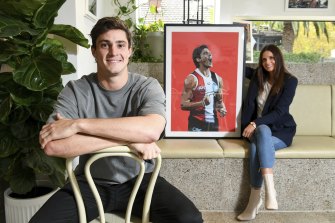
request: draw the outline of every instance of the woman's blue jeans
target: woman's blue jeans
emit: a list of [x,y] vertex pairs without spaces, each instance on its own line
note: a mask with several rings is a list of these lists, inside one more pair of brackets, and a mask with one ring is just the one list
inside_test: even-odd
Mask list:
[[266,125],[258,125],[253,135],[250,140],[249,154],[250,170],[250,176],[251,186],[257,188],[262,188],[263,178],[260,169],[263,168],[273,168],[275,161],[275,151],[288,147],[283,141],[278,138],[273,136],[270,128]]

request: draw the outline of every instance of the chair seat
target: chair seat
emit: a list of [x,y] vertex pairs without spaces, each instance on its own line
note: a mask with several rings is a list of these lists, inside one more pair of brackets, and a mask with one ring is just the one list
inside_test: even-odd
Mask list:
[[[125,213],[117,212],[115,213],[105,213],[106,223],[123,223],[125,222],[124,215],[125,217]],[[135,217],[131,217],[130,223],[141,223],[142,221],[142,219]],[[94,220],[89,223],[100,223],[100,220],[98,219],[94,219]]]

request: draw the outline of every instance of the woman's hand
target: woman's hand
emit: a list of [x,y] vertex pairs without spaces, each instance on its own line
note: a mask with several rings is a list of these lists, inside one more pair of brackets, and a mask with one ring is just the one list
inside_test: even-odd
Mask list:
[[252,125],[250,123],[244,130],[242,134],[242,136],[248,138],[249,140],[252,136],[256,128]]

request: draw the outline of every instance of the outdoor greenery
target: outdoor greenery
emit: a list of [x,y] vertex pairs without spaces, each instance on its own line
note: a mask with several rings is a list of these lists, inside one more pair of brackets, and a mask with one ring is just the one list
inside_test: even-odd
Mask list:
[[[253,23],[256,29],[262,26],[268,26],[273,31],[282,33],[283,39],[281,47],[285,58],[287,62],[300,63],[314,63],[318,62],[323,61],[331,56],[330,52],[335,48],[335,27],[333,22],[310,22],[306,21],[296,22],[286,22],[280,21],[258,21]],[[254,53],[254,58],[258,58],[259,51]],[[288,27],[288,23],[290,24],[292,29],[284,29]]]
[[[133,38],[133,54],[131,60],[134,62],[161,62],[164,60],[161,58],[156,58],[148,54],[147,52],[149,49],[149,45],[145,42],[148,32],[155,32],[159,31],[164,32],[164,24],[162,20],[157,20],[151,23],[145,23],[145,18],[139,18],[137,24],[132,17],[132,14],[140,7],[136,5],[136,0],[129,0],[123,4],[118,0],[113,0],[113,2],[116,7],[116,16],[125,21],[128,27],[132,30]],[[155,7],[150,7],[148,13],[156,13],[157,11]]]
[[[288,53],[282,50],[283,52],[283,56],[286,63],[317,63],[320,61],[321,57],[321,55],[317,53]],[[254,51],[254,63],[258,63],[258,59],[260,54],[260,51]]]
[[149,42],[145,41],[149,32],[163,32],[164,30],[164,24],[162,20],[155,21],[149,24],[144,23],[144,18],[140,18],[138,23],[135,27],[135,29],[133,32],[134,51],[132,57],[132,61],[135,62],[163,62],[163,58],[156,58],[152,56],[148,53],[149,49]]
[[138,7],[136,4],[136,0],[129,0],[125,3],[122,4],[119,0],[113,0],[113,2],[116,7],[116,16],[125,21],[125,22],[129,28],[133,28],[136,25],[131,16],[138,8]]
[[59,8],[64,4],[65,0],[34,0],[28,1],[18,0],[14,1],[0,0],[0,67],[10,67],[4,72],[0,73],[0,177],[8,182],[13,192],[20,194],[24,194],[35,188],[37,175],[43,175],[48,176],[51,182],[56,186],[62,186],[65,180],[65,159],[46,156],[39,143],[39,133],[53,109],[54,104],[59,93],[63,89],[61,75],[75,73],[75,68],[67,59],[67,54],[61,42],[53,38],[53,35],[60,36],[84,47],[89,48],[88,41],[79,30],[69,25],[53,24]]

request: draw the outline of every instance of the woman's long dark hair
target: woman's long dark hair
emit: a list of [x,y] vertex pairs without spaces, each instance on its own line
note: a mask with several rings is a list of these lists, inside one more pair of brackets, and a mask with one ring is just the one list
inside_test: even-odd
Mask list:
[[266,82],[269,77],[269,72],[264,69],[263,66],[263,60],[262,62],[263,55],[265,51],[269,51],[273,54],[275,61],[275,66],[272,86],[270,94],[272,96],[279,93],[282,88],[284,84],[284,81],[285,75],[291,75],[288,71],[285,66],[283,57],[282,53],[279,48],[275,45],[271,44],[268,45],[264,46],[260,54],[259,58],[257,74],[259,87],[259,91],[262,92],[264,91],[264,86],[265,80]]

